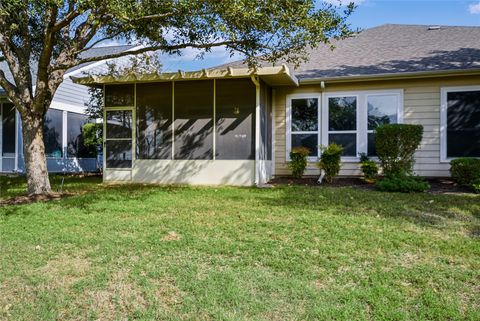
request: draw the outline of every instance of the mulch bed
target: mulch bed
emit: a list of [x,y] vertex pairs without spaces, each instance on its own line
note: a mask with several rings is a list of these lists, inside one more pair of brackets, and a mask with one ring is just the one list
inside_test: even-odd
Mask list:
[[[333,187],[350,187],[368,190],[375,190],[375,184],[366,183],[361,177],[341,177],[337,178],[331,183],[326,183],[325,181],[321,184],[317,184],[318,177],[306,177],[301,179],[297,179],[290,177],[277,177],[268,183],[274,186],[291,185],[313,186],[320,187],[324,186]],[[428,192],[433,194],[472,193],[472,191],[467,187],[456,184],[455,182],[448,178],[427,178],[426,181],[430,184],[431,188]]]
[[19,196],[6,199],[0,200],[0,207],[6,206],[9,205],[18,205],[31,203],[48,201],[57,200],[73,195],[74,194],[66,193],[50,193],[52,194],[43,195],[39,195]]

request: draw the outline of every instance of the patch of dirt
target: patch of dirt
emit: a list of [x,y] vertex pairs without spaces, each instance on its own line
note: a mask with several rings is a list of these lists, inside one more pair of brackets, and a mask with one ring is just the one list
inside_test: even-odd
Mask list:
[[[67,293],[71,291],[71,287],[77,282],[84,278],[90,270],[91,264],[83,255],[73,256],[65,254],[62,254],[50,260],[44,265],[33,270],[28,270],[24,277],[13,277],[4,279],[0,283],[0,320],[12,320],[10,313],[17,305],[35,304],[38,294],[47,293]],[[40,277],[46,279],[36,285],[30,284],[25,277]]]
[[111,278],[106,289],[92,292],[90,292],[86,295],[91,299],[91,305],[90,309],[94,311],[98,320],[119,320],[123,318],[127,315],[132,315],[136,311],[144,311],[147,307],[147,301],[144,294],[138,286],[128,278],[129,270],[123,269],[114,273]]
[[40,274],[49,278],[48,287],[66,289],[84,277],[90,269],[90,261],[81,256],[72,256],[64,254],[58,255],[58,257],[47,262],[47,264],[39,269]]
[[[306,177],[299,179],[288,177],[278,177],[268,182],[274,186],[290,186],[297,185],[321,187],[325,186],[328,187],[350,187],[368,190],[375,190],[375,184],[366,183],[361,177],[336,177],[332,183],[323,182],[322,184],[317,184],[318,177]],[[459,185],[449,178],[426,178],[426,181],[430,184],[431,188],[428,192],[434,194],[456,194],[473,193],[468,187]]]
[[42,202],[57,200],[61,199],[65,197],[71,196],[74,194],[68,193],[51,193],[49,194],[37,195],[21,196],[0,200],[0,207],[1,207],[9,205],[18,205],[31,203],[35,202],[39,202],[44,201]]
[[181,236],[174,231],[170,231],[164,236],[159,240],[164,241],[177,241],[181,240]]
[[174,278],[161,278],[163,279],[152,281],[156,289],[155,292],[155,296],[156,298],[164,308],[168,308],[174,305],[182,303],[182,295],[180,290],[175,283]]

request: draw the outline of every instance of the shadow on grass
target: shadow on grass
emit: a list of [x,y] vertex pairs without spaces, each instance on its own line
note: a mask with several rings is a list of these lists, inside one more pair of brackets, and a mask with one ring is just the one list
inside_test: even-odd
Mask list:
[[[260,192],[255,198],[256,202],[272,208],[280,207],[289,208],[293,212],[307,209],[317,211],[321,213],[326,211],[336,215],[350,215],[354,216],[369,215],[402,219],[423,226],[442,228],[449,222],[455,221],[461,223],[465,223],[470,227],[472,237],[480,237],[480,195],[468,194],[448,195],[450,194],[435,195],[424,193],[413,194],[395,193],[390,193],[347,187],[312,187],[288,186],[288,187],[275,188],[274,198],[268,191],[264,193]],[[229,198],[233,201],[241,201],[241,196],[233,195]]]
[[[179,197],[191,197],[191,195],[181,195],[185,192],[199,190],[215,202],[216,198],[221,203],[229,204],[233,207],[237,204],[251,204],[252,208],[256,207],[261,211],[275,214],[275,209],[283,208],[294,213],[308,210],[311,215],[320,215],[325,212],[337,215],[360,216],[364,215],[397,218],[419,225],[441,229],[452,222],[458,222],[469,227],[471,236],[475,238],[480,237],[480,197],[476,195],[463,194],[459,195],[434,195],[425,193],[415,194],[389,193],[346,187],[327,187],[285,186],[268,189],[223,187],[219,188],[179,186],[166,186],[135,184],[115,185],[106,185],[98,184],[94,186],[86,184],[84,188],[79,188],[80,195],[73,196],[49,203],[41,208],[44,210],[59,204],[66,209],[77,209],[87,213],[101,210],[97,203],[104,203],[105,210],[112,204],[119,202],[125,203],[125,208],[146,202],[151,198],[164,193],[171,194],[180,194]],[[0,212],[5,216],[36,214],[39,210],[34,203],[33,207],[11,206],[0,208]],[[217,194],[212,191],[224,188],[225,193]],[[132,205],[127,204],[132,201]]]

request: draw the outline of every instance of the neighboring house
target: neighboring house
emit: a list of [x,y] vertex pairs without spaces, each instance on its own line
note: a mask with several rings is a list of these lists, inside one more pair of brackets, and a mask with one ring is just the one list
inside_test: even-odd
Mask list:
[[[44,139],[47,158],[47,165],[50,172],[86,172],[98,170],[96,157],[88,152],[84,147],[82,143],[81,128],[88,120],[85,110],[85,104],[90,99],[87,87],[72,83],[70,76],[100,69],[105,65],[105,61],[83,64],[68,70],[64,77],[65,79],[58,89],[47,113],[45,123]],[[22,172],[24,168],[23,151],[20,116],[13,106],[7,99],[4,91],[0,88],[0,172]],[[82,57],[102,56],[132,49],[134,46],[110,46],[90,49],[84,53]],[[6,74],[8,79],[13,82],[9,68],[6,62],[1,62],[0,67]],[[37,69],[32,63],[32,71]],[[37,75],[33,74],[33,84]]]
[[307,146],[311,151],[308,175],[318,175],[319,171],[314,164],[320,152],[319,146],[335,142],[344,146],[341,175],[359,175],[359,152],[375,157],[374,130],[379,124],[388,123],[422,124],[424,129],[424,136],[416,155],[415,173],[424,176],[449,176],[449,160],[458,157],[480,157],[480,27],[433,27],[413,25],[383,25],[334,43],[335,51],[323,46],[310,51],[310,60],[295,70],[285,65],[274,67],[266,65],[251,71],[240,62],[202,71],[154,74],[133,74],[73,79],[78,83],[104,87],[106,117],[105,134],[104,180],[150,183],[222,184],[243,185],[264,184],[273,176],[290,175],[287,164],[292,146]]

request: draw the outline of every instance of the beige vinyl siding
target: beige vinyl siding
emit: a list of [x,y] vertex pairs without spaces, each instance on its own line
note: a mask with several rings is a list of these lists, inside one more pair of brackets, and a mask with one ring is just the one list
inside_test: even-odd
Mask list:
[[[281,176],[290,175],[290,171],[286,165],[286,97],[291,94],[308,93],[318,95],[322,93],[328,93],[340,91],[354,91],[400,89],[404,89],[404,123],[411,124],[421,124],[424,128],[424,136],[419,149],[416,153],[415,173],[422,176],[449,176],[449,164],[440,162],[440,96],[442,87],[480,85],[480,77],[465,76],[463,77],[452,77],[389,81],[378,81],[347,83],[327,84],[323,92],[319,85],[312,85],[296,87],[277,87],[274,104],[275,112],[275,176]],[[348,176],[361,174],[357,163],[347,163],[343,162],[340,174]],[[309,163],[306,175],[318,175],[319,171],[314,163]]]

